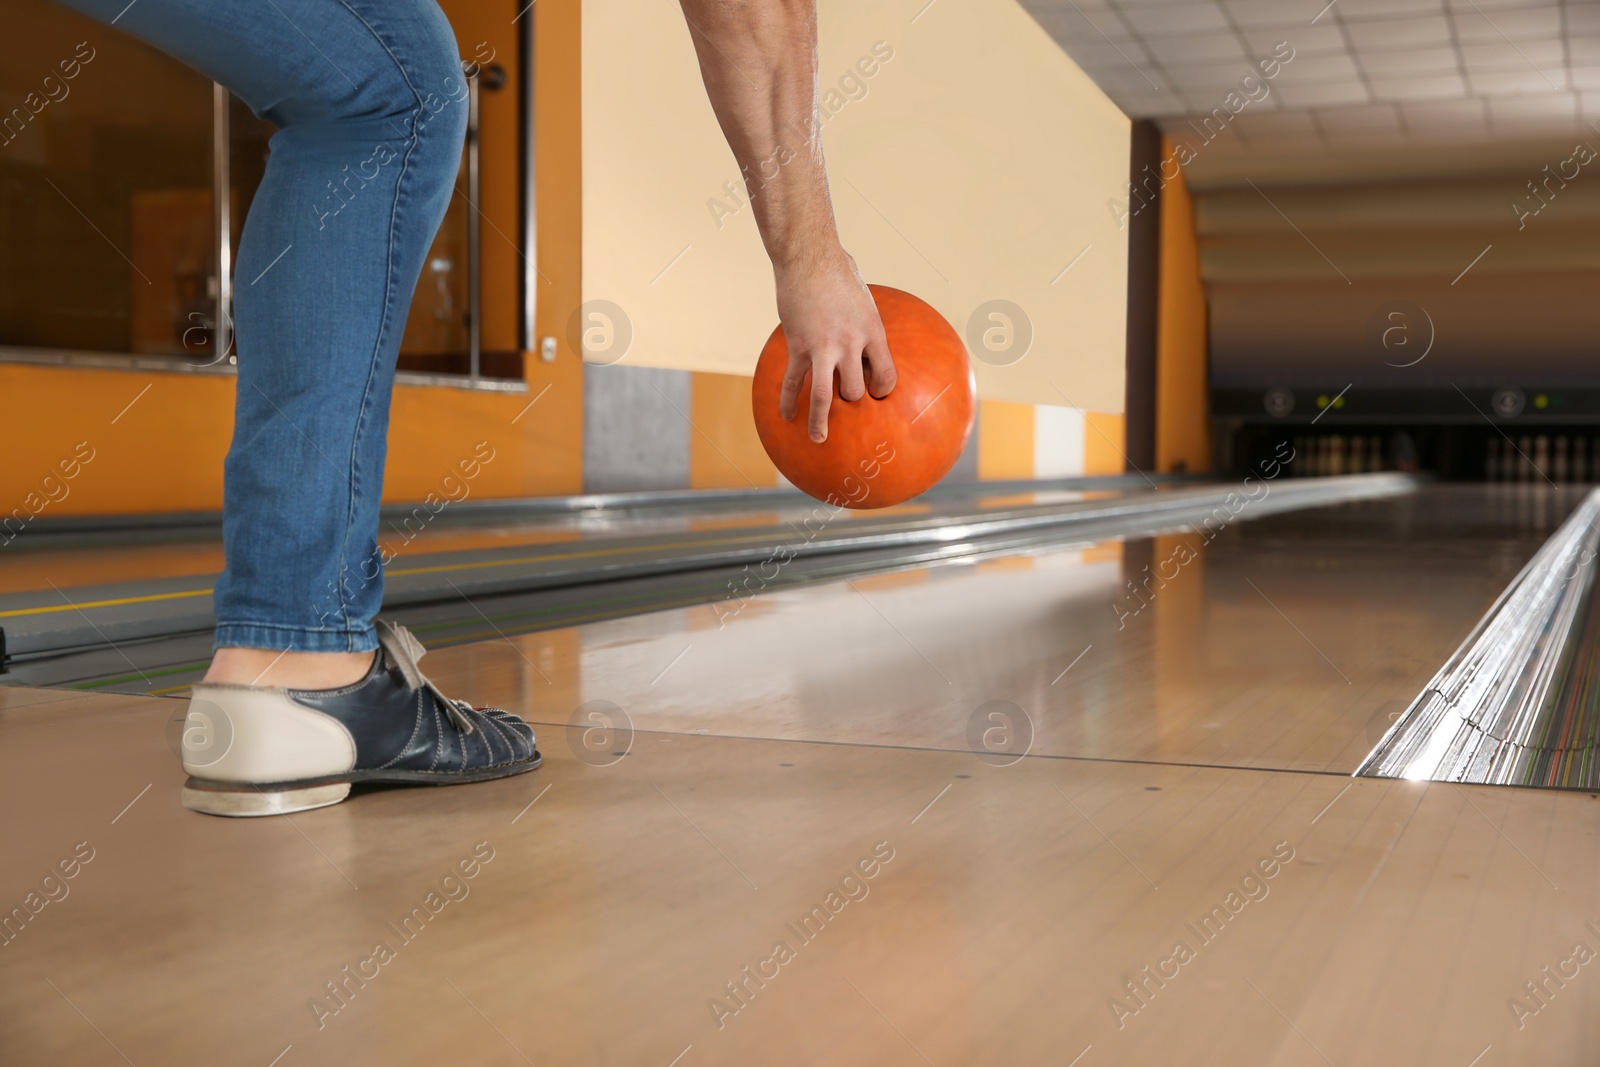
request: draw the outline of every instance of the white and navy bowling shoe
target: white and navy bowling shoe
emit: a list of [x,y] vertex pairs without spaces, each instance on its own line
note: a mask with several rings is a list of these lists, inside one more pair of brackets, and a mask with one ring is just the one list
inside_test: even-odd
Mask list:
[[518,716],[499,709],[476,708],[445,696],[416,666],[425,649],[402,625],[379,622],[379,648],[367,677],[347,687],[329,690],[300,690],[203,683],[193,685],[182,747],[184,769],[190,776],[181,796],[186,808],[218,816],[266,816],[333,805],[347,797],[353,784],[385,783],[442,785],[483,781],[531,771],[542,763],[532,728]]

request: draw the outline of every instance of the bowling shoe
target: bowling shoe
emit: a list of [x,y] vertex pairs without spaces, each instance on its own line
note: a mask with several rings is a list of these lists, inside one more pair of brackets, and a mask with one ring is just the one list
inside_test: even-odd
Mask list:
[[194,684],[182,741],[183,768],[190,776],[181,796],[184,805],[194,811],[221,816],[265,816],[338,804],[356,783],[451,784],[482,781],[531,771],[542,763],[532,728],[517,716],[502,710],[480,708],[446,697],[416,666],[425,649],[403,626],[379,622],[379,647],[367,677],[351,685],[333,690],[300,690],[206,683]]

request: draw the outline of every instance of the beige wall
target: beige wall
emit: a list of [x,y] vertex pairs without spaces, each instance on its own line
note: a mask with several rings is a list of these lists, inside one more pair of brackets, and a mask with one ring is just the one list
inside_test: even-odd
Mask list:
[[[971,313],[986,300],[1003,299],[1022,307],[1033,322],[1034,340],[1028,355],[1008,367],[977,363],[979,393],[985,397],[1117,413],[1123,409],[1126,237],[1105,205],[1126,182],[1129,122],[1014,1],[821,0],[821,81],[826,94],[882,41],[893,53],[837,111],[825,118],[824,137],[842,235],[868,279],[913,291],[939,308],[964,335]],[[769,271],[732,157],[703,94],[690,39],[675,4],[583,0],[583,297],[623,307],[634,330],[627,363],[747,375],[776,318]],[[1064,268],[1087,246],[1090,250],[1064,275]]]

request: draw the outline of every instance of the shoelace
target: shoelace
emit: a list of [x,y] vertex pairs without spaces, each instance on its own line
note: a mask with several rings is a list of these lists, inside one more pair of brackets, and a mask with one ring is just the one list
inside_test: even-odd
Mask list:
[[376,625],[380,646],[385,656],[387,666],[399,670],[408,685],[413,688],[422,688],[431,693],[465,734],[473,734],[478,730],[471,715],[476,710],[469,703],[449,698],[421,672],[417,664],[426,652],[425,647],[403,626],[397,623],[380,621]]

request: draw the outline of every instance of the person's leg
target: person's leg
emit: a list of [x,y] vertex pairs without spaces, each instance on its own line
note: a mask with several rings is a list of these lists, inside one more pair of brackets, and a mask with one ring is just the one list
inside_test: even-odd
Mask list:
[[225,570],[214,595],[219,655],[190,709],[227,733],[227,749],[207,760],[185,749],[192,780],[184,802],[219,814],[263,814],[334,802],[361,780],[476,780],[537,766],[531,729],[504,713],[484,713],[442,696],[415,668],[421,649],[400,628],[386,628],[381,646],[373,624],[384,585],[376,539],[391,386],[409,301],[452,191],[465,129],[467,93],[454,35],[434,0],[268,0],[239,4],[189,0],[62,0],[74,8],[137,36],[226,85],[255,111],[279,127],[240,242],[234,286],[238,376],[235,431],[226,466],[224,520]]
[[248,683],[261,672],[258,653],[231,669],[229,649],[291,650],[258,682],[319,688],[360,678],[376,644],[372,623],[381,602],[383,579],[376,537],[393,375],[409,305],[429,247],[452,195],[466,123],[466,92],[455,38],[434,0],[274,0],[261,10],[278,31],[268,41],[247,32],[239,47],[292,49],[293,90],[281,85],[265,106],[243,97],[280,127],[241,238],[235,278],[235,324],[240,372],[235,434],[226,469],[224,530],[227,566],[216,591],[217,645],[223,654],[208,680]]
[[[454,35],[434,0],[276,0],[238,4],[182,0],[66,0],[72,6],[149,42],[230,88],[256,112],[279,126],[240,240],[234,287],[238,377],[235,430],[226,468],[224,522],[226,568],[215,592],[216,646],[279,652],[370,653],[377,645],[372,623],[384,585],[375,541],[392,379],[411,295],[452,192],[466,123],[466,90]],[[353,676],[358,678],[371,656],[360,655]]]

